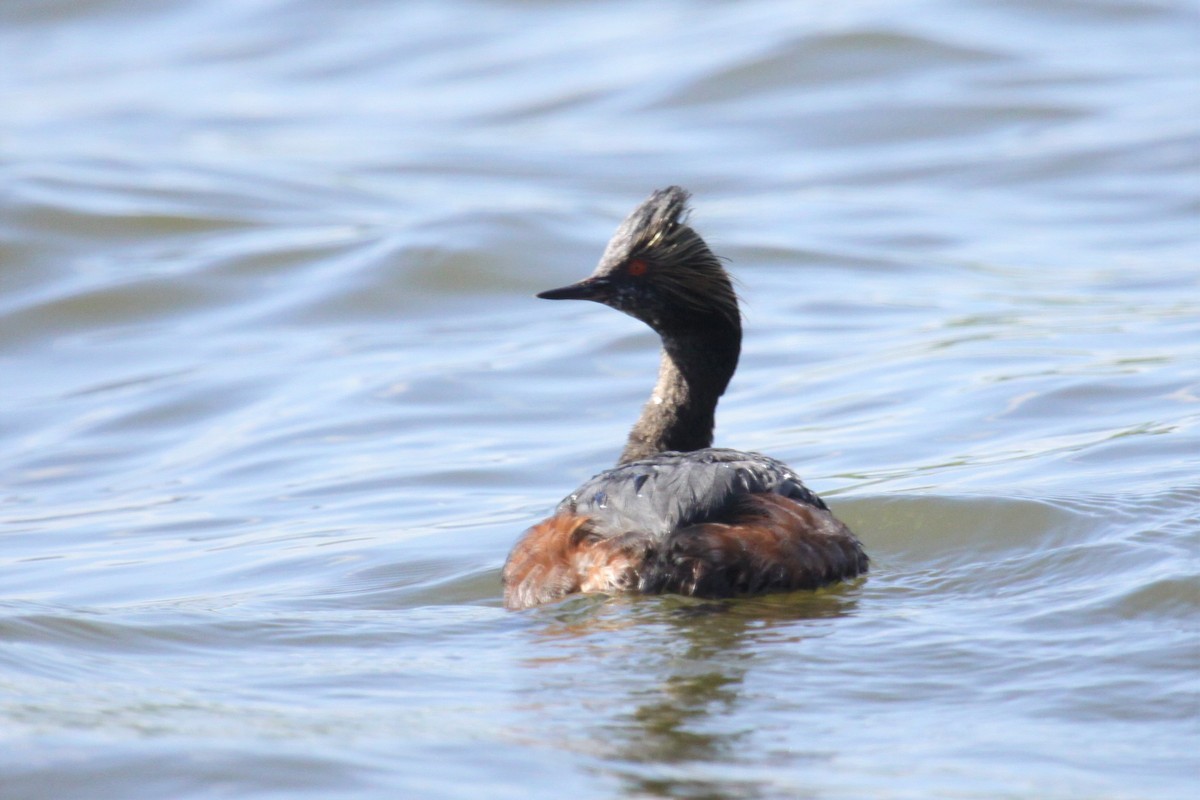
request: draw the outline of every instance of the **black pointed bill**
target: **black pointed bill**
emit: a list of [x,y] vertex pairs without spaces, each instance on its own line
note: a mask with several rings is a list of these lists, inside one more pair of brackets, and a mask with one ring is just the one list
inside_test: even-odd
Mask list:
[[604,302],[610,294],[610,282],[606,279],[592,277],[571,285],[538,293],[536,297],[543,299],[558,300],[566,299],[589,300]]

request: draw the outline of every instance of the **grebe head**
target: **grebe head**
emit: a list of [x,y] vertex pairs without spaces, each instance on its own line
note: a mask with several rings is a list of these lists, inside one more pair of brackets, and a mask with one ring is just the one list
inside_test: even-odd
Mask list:
[[581,282],[537,294],[542,299],[584,299],[602,303],[639,319],[664,336],[681,334],[698,328],[711,329],[715,323],[740,328],[738,304],[729,276],[702,238],[686,222],[688,193],[680,187],[672,186],[653,193],[624,220],[610,241],[594,273]]

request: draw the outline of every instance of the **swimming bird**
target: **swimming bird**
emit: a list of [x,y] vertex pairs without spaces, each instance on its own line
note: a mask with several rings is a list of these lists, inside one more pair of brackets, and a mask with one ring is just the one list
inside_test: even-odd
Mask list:
[[536,295],[542,299],[591,299],[646,322],[661,338],[662,350],[657,382],[628,438],[616,467],[594,476],[560,502],[553,515],[527,530],[508,556],[502,575],[505,606],[514,610],[551,602],[576,593],[669,593],[712,598],[813,588],[866,573],[869,560],[857,538],[786,464],[762,454],[712,447],[715,409],[737,367],[742,337],[740,309],[729,275],[703,239],[687,224],[689,193],[675,185],[652,193],[618,228],[590,278]]

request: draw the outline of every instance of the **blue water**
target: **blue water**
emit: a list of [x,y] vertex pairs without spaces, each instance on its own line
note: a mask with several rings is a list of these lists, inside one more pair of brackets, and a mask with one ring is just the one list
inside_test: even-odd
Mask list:
[[[27,2],[0,9],[0,798],[1188,798],[1200,779],[1200,4],[1180,1],[595,3]],[[718,412],[717,445],[764,451],[793,465],[859,535],[874,560],[867,579],[825,590],[724,602],[588,596],[518,614],[501,609],[498,571],[512,542],[582,480],[612,464],[655,376],[656,339],[635,321],[595,305],[535,301],[531,294],[587,275],[619,220],[654,188],[677,182],[694,192],[694,224],[737,277],[747,322],[742,364]]]

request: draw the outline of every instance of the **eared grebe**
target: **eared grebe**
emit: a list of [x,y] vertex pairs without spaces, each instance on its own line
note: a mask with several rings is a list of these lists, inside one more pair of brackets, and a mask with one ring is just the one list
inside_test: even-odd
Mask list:
[[584,299],[603,303],[645,322],[660,335],[663,349],[657,383],[629,437],[616,467],[591,478],[559,504],[554,515],[530,528],[512,550],[503,569],[506,606],[514,610],[553,601],[574,593],[675,593],[708,598],[812,588],[865,573],[869,562],[857,538],[785,464],[757,453],[711,448],[715,408],[737,366],[742,335],[739,306],[727,272],[699,235],[685,223],[689,193],[676,186],[655,192],[623,222],[608,245],[593,275],[578,283],[538,294],[544,299]]

